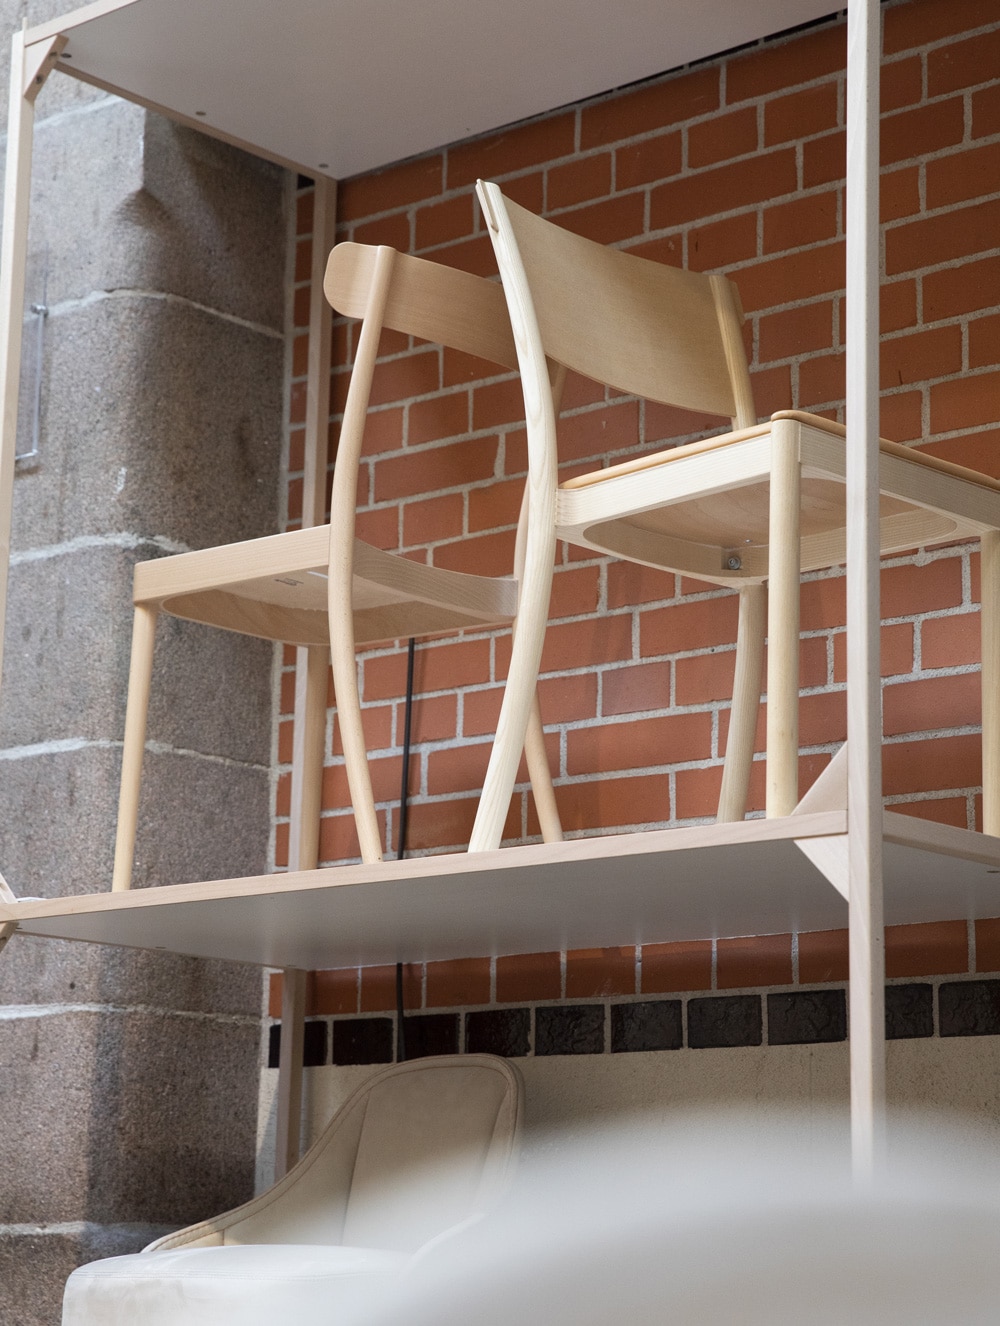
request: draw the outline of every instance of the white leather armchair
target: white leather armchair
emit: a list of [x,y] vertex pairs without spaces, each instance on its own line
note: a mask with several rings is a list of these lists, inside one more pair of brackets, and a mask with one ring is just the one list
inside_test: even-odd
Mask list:
[[67,1281],[62,1326],[270,1326],[289,1315],[298,1323],[332,1323],[381,1291],[412,1264],[417,1253],[485,1215],[507,1188],[516,1154],[524,1102],[520,1074],[508,1062],[490,1055],[417,1059],[374,1074],[348,1100],[300,1162],[267,1192],[230,1212],[159,1239],[139,1254],[105,1259],[77,1269]]

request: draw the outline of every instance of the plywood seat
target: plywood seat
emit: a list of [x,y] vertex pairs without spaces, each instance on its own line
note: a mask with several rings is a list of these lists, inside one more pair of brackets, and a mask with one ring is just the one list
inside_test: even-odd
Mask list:
[[[713,583],[734,585],[768,578],[772,445],[775,429],[793,430],[800,461],[800,570],[812,570],[839,564],[845,559],[845,427],[834,421],[802,411],[781,411],[765,423],[644,456],[563,482],[557,495],[556,520],[558,535],[572,542],[661,567],[668,539],[673,568]],[[1000,480],[884,439],[879,441],[881,550],[884,554],[977,535],[1000,515]]]
[[[135,574],[134,602],[184,619],[257,637],[308,646],[329,644],[328,587],[329,527],[320,526],[138,564]],[[484,577],[428,566],[354,540],[352,591],[355,643],[364,644],[466,628],[510,624],[516,612],[517,583],[513,577]]]

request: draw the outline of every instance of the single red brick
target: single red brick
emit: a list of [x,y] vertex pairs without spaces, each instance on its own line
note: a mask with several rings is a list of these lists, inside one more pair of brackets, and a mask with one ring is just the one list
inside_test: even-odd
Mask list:
[[338,217],[341,222],[349,222],[408,205],[440,193],[443,186],[443,157],[438,153],[342,181],[338,188],[337,205]]
[[978,673],[966,673],[915,681],[900,682],[883,688],[883,730],[886,735],[977,725],[980,718],[980,679]]
[[997,17],[993,0],[950,0],[946,5],[937,0],[911,0],[908,4],[886,11],[884,18],[883,48],[886,54],[919,47],[971,29],[993,23]]
[[574,461],[595,458],[599,460],[634,446],[639,439],[639,405],[634,399],[620,399],[602,408],[589,410],[562,417],[559,428],[559,456],[561,462]]
[[518,422],[524,420],[524,399],[519,379],[513,379],[477,385],[473,392],[472,429],[478,431]]
[[427,962],[426,968],[425,1004],[427,1008],[436,1008],[490,1003],[491,963],[490,958],[478,958]]
[[841,930],[800,933],[798,937],[798,971],[800,984],[826,983],[832,981],[847,981],[849,973],[848,942],[848,930]]
[[[375,466],[375,502],[382,502],[443,489],[458,489],[489,478],[494,474],[498,443],[495,437],[456,443],[447,446],[423,448],[402,456],[379,461]],[[431,421],[426,416],[422,422],[430,429]],[[454,418],[448,426],[457,426]]]
[[930,273],[923,277],[923,307],[925,321],[933,321],[974,311],[994,303],[1000,283],[1000,256],[990,256],[941,271]]
[[449,798],[443,801],[421,802],[410,802],[406,845],[413,851],[423,851],[466,850],[470,838],[479,799],[478,795],[464,798]]
[[808,409],[820,403],[843,401],[845,392],[845,356],[842,352],[810,357],[802,360],[799,367],[799,397]]
[[719,91],[720,76],[718,67],[709,65],[681,75],[668,76],[664,81],[641,86],[583,107],[580,114],[580,150],[634,137],[694,117],[709,114],[720,105]]
[[758,331],[759,359],[761,363],[793,357],[810,351],[829,348],[832,344],[833,333],[832,305],[828,298],[769,315],[760,319]]
[[573,206],[607,196],[611,192],[612,170],[612,156],[609,151],[576,158],[569,162],[559,165],[550,166],[547,173],[547,210],[552,211]]
[[403,402],[438,391],[440,386],[440,354],[437,348],[420,346],[414,353],[377,363],[372,380],[370,403],[372,407],[395,402]]
[[[396,968],[390,965],[363,967],[360,971],[360,1012],[377,1012],[395,1010],[397,1005]],[[406,1010],[420,1009],[423,1005],[423,985],[424,969],[422,965],[405,963],[403,967],[403,1003]]]
[[765,208],[763,224],[763,250],[766,255],[834,238],[838,230],[838,203],[836,190],[829,190],[822,193],[808,195],[783,204]]
[[726,84],[727,99],[731,104],[747,98],[761,96],[796,84],[810,82],[823,76],[841,71],[846,67],[846,24],[836,23],[783,41],[767,44],[728,62]]
[[680,705],[694,705],[732,697],[735,660],[735,648],[675,660],[675,689],[676,703]]
[[989,972],[1000,971],[1000,919],[979,919],[975,921],[975,971],[980,972]]
[[408,213],[396,213],[356,225],[352,228],[351,237],[355,242],[373,245],[387,245],[402,251],[409,251],[411,244],[411,227]]
[[843,181],[846,173],[846,134],[842,129],[832,133],[808,140],[802,146],[802,186],[807,189],[824,184]]
[[[414,401],[409,405],[407,443],[411,449],[424,443],[459,436],[469,430],[469,393],[463,389],[422,401]],[[425,485],[425,491],[436,485]]]
[[437,796],[478,790],[482,788],[489,757],[490,743],[461,745],[439,750],[431,751],[427,758],[426,790],[428,795]]
[[889,229],[885,235],[886,271],[890,275],[934,265],[977,254],[994,247],[1000,223],[1000,199],[953,209]]
[[661,715],[627,723],[608,724],[572,729],[567,733],[566,771],[570,775],[633,769],[686,762],[707,758],[711,755],[712,717],[709,712]]
[[685,652],[736,642],[739,596],[733,593],[669,606],[640,614],[640,655],[645,656]]
[[716,985],[718,989],[729,989],[790,984],[792,980],[791,934],[743,938],[719,939],[716,944]]
[[403,504],[403,547],[424,545],[461,535],[464,503],[461,494],[451,494]]
[[[907,622],[881,627],[880,669],[882,678],[905,674],[912,672],[914,660],[914,626]],[[847,638],[845,633],[839,633],[834,638],[834,658],[833,679],[835,683],[846,682]],[[928,662],[924,653],[924,666],[931,666]]]
[[673,130],[633,144],[624,144],[614,150],[616,187],[621,191],[664,180],[679,173],[682,168],[682,135],[678,130]]
[[898,330],[916,325],[917,317],[916,282],[911,279],[883,284],[880,289],[880,328],[883,335]]
[[899,796],[912,793],[944,791],[981,785],[981,744],[979,734],[930,739],[926,738],[902,742],[892,742],[883,746],[883,791],[888,796]]
[[880,376],[883,389],[959,372],[962,366],[962,342],[961,327],[953,325],[905,335],[882,339],[880,343]]
[[557,999],[562,996],[561,956],[559,952],[540,953],[497,957],[495,974],[496,996],[497,1003],[510,1003]]
[[758,150],[757,112],[755,107],[749,106],[727,114],[720,115],[691,126],[688,132],[688,165],[692,168],[698,168],[734,158]]
[[965,921],[888,926],[885,933],[885,960],[887,977],[892,978],[915,976],[947,975],[967,972],[969,968],[967,925]]
[[835,691],[801,696],[799,708],[799,741],[801,746],[827,745],[846,739],[847,715],[845,691]]
[[991,316],[972,320],[968,323],[969,343],[969,364],[970,368],[994,365],[1000,363],[1000,313]]
[[752,158],[707,169],[662,184],[650,192],[650,228],[656,230],[663,229],[776,198],[794,192],[798,186],[794,149],[783,148],[756,155]]
[[559,723],[590,720],[596,716],[597,702],[597,679],[595,673],[580,673],[562,677],[542,678],[539,683],[539,698],[544,723]]
[[711,990],[712,980],[712,941],[684,941],[670,943],[643,945],[640,952],[641,974],[641,990],[642,994]]
[[961,142],[964,135],[964,106],[961,98],[956,97],[945,101],[916,107],[883,117],[881,123],[881,162],[885,164],[926,155]]
[[932,386],[930,393],[930,415],[932,432],[938,433],[996,423],[998,415],[997,405],[1000,400],[1000,373],[967,374],[960,378]]
[[317,1015],[348,1014],[358,1012],[360,972],[355,968],[322,971],[311,973],[314,981],[314,997],[306,1012]]
[[838,82],[833,80],[781,97],[766,101],[764,109],[764,142],[766,146],[804,139],[834,128],[838,122]]
[[[321,865],[356,859],[360,856],[360,851],[354,814],[349,812],[345,814],[325,815],[321,818],[319,858]],[[385,816],[380,810],[377,815],[380,841],[385,843]]]
[[979,663],[981,654],[980,616],[978,612],[925,619],[921,626],[921,655],[924,668],[938,668],[967,665]]
[[740,271],[738,283],[744,307],[748,310],[765,309],[812,298],[843,289],[845,276],[843,241],[837,241],[827,245],[796,253],[779,256]]
[[794,404],[791,385],[791,370],[789,365],[780,365],[772,368],[755,370],[750,373],[752,391],[759,418],[766,418],[778,411],[792,408]]
[[947,557],[932,561],[923,566],[902,565],[882,570],[880,579],[881,611],[884,618],[908,616],[960,606],[962,599],[962,566],[958,557]]
[[[722,764],[711,767],[678,771],[675,775],[675,817],[681,821],[714,817],[717,812],[722,773]],[[750,804],[747,809],[759,808]]]
[[880,107],[883,114],[918,102],[922,99],[923,87],[922,60],[918,54],[907,58],[893,61],[883,61],[881,68],[880,91]]
[[415,216],[415,249],[419,251],[454,241],[473,234],[475,226],[476,208],[472,195],[469,193],[417,209]]
[[974,94],[972,98],[972,137],[976,139],[1000,132],[1000,83],[996,83]]
[[[924,448],[929,453],[993,476],[1000,477],[1000,429],[988,429],[980,433],[934,442]],[[975,586],[977,559],[973,558],[973,573]],[[978,597],[974,586],[973,597]]]
[[[950,43],[929,52],[927,57],[928,95],[933,98],[954,91],[962,91],[980,84],[995,84],[1000,63],[1000,30],[994,26],[993,30],[981,33],[966,40]],[[996,11],[991,16],[995,24]]]
[[588,829],[614,830],[644,825],[660,826],[670,819],[669,775],[645,775],[640,777],[591,778],[582,782],[561,785],[556,788],[557,803],[564,831],[572,833]]
[[607,948],[572,950],[566,953],[565,984],[565,998],[582,998],[632,994],[636,993],[636,950],[632,946],[625,948]]
[[560,226],[593,241],[606,244],[615,243],[643,233],[644,225],[645,199],[643,193],[634,192],[618,195],[606,200],[559,213],[556,219]]
[[518,518],[525,486],[524,478],[519,477],[512,480],[492,483],[482,487],[468,490],[468,529],[470,533],[516,525]]
[[1000,177],[1000,143],[990,143],[935,159],[926,163],[926,204],[928,209],[943,207],[996,192]]
[[597,619],[557,624],[548,628],[542,658],[542,671],[553,672],[618,662],[631,657],[631,618],[627,615],[616,615]]
[[612,561],[607,568],[607,606],[612,609],[672,598],[675,591],[675,578],[672,573],[626,561]]
[[501,130],[494,134],[449,148],[447,154],[447,186],[448,190],[473,184],[479,178],[496,180],[506,175],[522,171],[573,152],[575,133],[575,112],[558,112],[554,115]]
[[922,391],[885,394],[880,401],[880,436],[898,442],[921,441],[923,437]]
[[604,672],[602,682],[602,715],[608,716],[653,710],[662,712],[670,708],[670,685],[671,663],[653,663],[649,664],[635,664],[622,668],[610,669]]
[[891,171],[883,172],[881,179],[880,198],[880,221],[884,223],[916,215],[921,211],[919,180],[920,168],[916,164]]
[[757,219],[755,211],[749,211],[710,224],[694,227],[688,232],[688,266],[690,270],[697,271],[719,270],[757,256]]

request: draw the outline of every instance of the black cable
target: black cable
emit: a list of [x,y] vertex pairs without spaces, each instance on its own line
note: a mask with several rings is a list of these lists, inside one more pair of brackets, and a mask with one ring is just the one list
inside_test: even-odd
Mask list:
[[[411,736],[414,674],[415,640],[410,637],[408,645],[406,691],[405,696],[403,746],[398,838],[397,843],[397,859],[404,859],[408,816],[408,778]],[[397,1062],[404,1062],[406,1057],[403,985],[403,962],[397,962],[396,969],[397,1053]]]

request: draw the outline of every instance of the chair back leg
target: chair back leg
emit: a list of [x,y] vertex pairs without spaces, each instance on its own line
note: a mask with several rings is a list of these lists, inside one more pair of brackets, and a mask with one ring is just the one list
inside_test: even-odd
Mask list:
[[140,604],[135,607],[128,688],[112,887],[114,892],[130,889],[133,867],[142,766],[151,682],[155,634],[158,609]]
[[766,620],[767,591],[763,584],[749,584],[740,589],[734,689],[717,817],[718,822],[740,821],[745,817],[753,758],[755,733],[760,702]]

